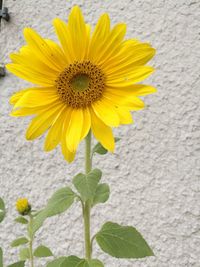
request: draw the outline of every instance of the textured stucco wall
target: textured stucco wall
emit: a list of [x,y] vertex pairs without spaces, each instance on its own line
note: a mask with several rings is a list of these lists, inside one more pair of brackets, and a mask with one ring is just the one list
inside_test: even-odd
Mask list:
[[[124,21],[128,24],[128,36],[151,42],[158,52],[153,64],[157,69],[156,73],[147,81],[158,88],[158,94],[146,97],[147,109],[134,114],[135,124],[131,126],[126,126],[115,131],[123,140],[117,145],[116,153],[103,158],[97,156],[93,165],[103,168],[104,174],[103,180],[110,184],[112,192],[108,205],[98,207],[93,213],[92,223],[94,233],[107,220],[133,225],[141,231],[154,250],[156,257],[136,261],[116,260],[104,254],[95,246],[94,255],[99,256],[107,267],[140,267],[200,267],[200,173],[199,154],[200,150],[199,141],[200,129],[199,118],[200,84],[199,75],[200,45],[199,41],[200,17],[200,0],[133,0],[100,1],[28,0],[6,0],[6,4],[9,8],[12,18],[9,24],[3,23],[0,35],[0,61],[8,63],[8,54],[23,45],[22,29],[26,26],[32,26],[44,36],[55,38],[51,22],[54,17],[66,18],[71,7],[75,4],[79,4],[83,9],[87,21],[94,24],[101,13],[109,10],[113,23]],[[7,202],[8,216],[0,228],[0,241],[6,252],[6,263],[16,259],[16,250],[9,247],[9,242],[22,232],[12,221],[16,213],[14,209],[14,202],[18,197],[27,196],[35,207],[41,207],[57,188],[69,183],[73,175],[83,168],[83,144],[75,162],[71,165],[67,165],[63,159],[59,150],[47,154],[42,151],[43,143],[43,138],[33,142],[26,142],[24,135],[29,119],[17,119],[9,117],[10,107],[8,103],[9,96],[20,88],[27,87],[26,83],[8,73],[5,78],[0,79],[0,194]],[[38,235],[38,241],[49,245],[56,255],[81,254],[83,249],[82,228],[79,206],[75,206],[66,213],[48,220]]]

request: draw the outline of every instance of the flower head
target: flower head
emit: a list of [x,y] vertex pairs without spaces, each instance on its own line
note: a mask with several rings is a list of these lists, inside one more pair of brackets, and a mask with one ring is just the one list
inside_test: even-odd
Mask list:
[[61,46],[48,39],[44,39],[32,29],[28,28],[24,29],[24,36],[27,44],[21,48],[19,52],[9,55],[12,61],[6,68],[16,75],[37,85],[33,87],[25,89],[13,95],[10,101],[14,106],[12,116],[24,116],[35,115],[27,130],[26,136],[27,140],[33,140],[48,131],[45,142],[44,150],[51,151],[60,143],[65,159],[71,162],[74,158],[78,145],[86,136],[91,128],[94,135],[108,151],[114,151],[114,140],[111,127],[117,127],[122,124],[131,124],[133,120],[130,112],[139,110],[144,108],[144,102],[138,97],[156,92],[154,87],[137,83],[145,79],[153,72],[153,68],[145,64],[155,55],[155,50],[147,43],[142,43],[136,39],[125,40],[126,24],[120,23],[111,28],[108,14],[102,14],[92,34],[90,25],[86,24],[79,7],[75,6],[69,16],[68,23],[56,18],[53,23]]
[[16,208],[18,212],[22,215],[27,215],[31,210],[31,206],[26,198],[20,198],[22,199],[18,199],[16,203]]

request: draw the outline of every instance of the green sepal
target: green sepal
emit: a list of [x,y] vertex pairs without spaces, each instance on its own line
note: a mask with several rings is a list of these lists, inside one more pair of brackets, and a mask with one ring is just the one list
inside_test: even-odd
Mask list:
[[[96,153],[102,155],[103,155],[107,154],[108,150],[103,147],[101,143],[98,142],[94,147],[92,150],[92,155]],[[118,142],[120,139],[121,138],[115,137],[115,142]]]
[[47,247],[42,245],[41,245],[35,249],[34,254],[35,257],[40,257],[38,258],[44,257],[48,257],[53,256],[53,254],[51,250]]
[[17,247],[21,245],[27,244],[29,241],[26,237],[21,237],[16,239],[11,243],[11,247]]
[[1,246],[0,249],[0,267],[3,267],[3,252]]
[[70,187],[64,187],[66,188],[62,188],[56,191],[49,200],[45,209],[47,213],[48,218],[49,217],[62,213],[68,209],[73,203],[76,196],[76,194],[72,191]]
[[6,213],[5,206],[5,204],[2,198],[0,198],[0,224],[2,222],[5,217]]
[[73,183],[75,187],[80,194],[83,201],[92,200],[95,194],[97,187],[102,175],[102,172],[98,169],[93,169],[91,172],[86,175],[81,173],[80,173],[73,178]]
[[103,251],[114,257],[119,258],[143,258],[149,256],[154,256],[153,252],[147,243],[142,236],[134,227],[128,226],[121,226],[116,223],[108,222],[103,225],[103,226],[99,232],[97,233],[95,237],[98,244]]
[[20,261],[15,263],[14,263],[6,267],[24,267],[25,265],[25,261]]
[[30,252],[28,248],[25,248],[21,249],[19,254],[21,262],[22,261],[29,259],[30,259]]
[[102,183],[97,186],[95,194],[93,200],[92,204],[93,206],[100,203],[104,203],[109,199],[110,193],[110,189],[108,184],[104,183]]
[[46,267],[61,267],[61,264],[68,258],[64,257],[59,257],[61,258],[58,258],[48,263]]
[[28,224],[28,220],[25,218],[21,216],[20,216],[18,217],[14,220],[14,221],[18,223],[24,224]]

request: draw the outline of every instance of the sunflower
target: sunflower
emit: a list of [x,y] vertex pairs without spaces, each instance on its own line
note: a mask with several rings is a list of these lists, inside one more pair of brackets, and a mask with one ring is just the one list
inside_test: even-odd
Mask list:
[[26,138],[31,141],[48,131],[45,141],[44,150],[51,151],[60,144],[65,158],[68,162],[73,161],[78,145],[87,135],[90,129],[97,140],[109,151],[114,151],[115,144],[111,127],[117,127],[122,124],[129,124],[133,123],[131,111],[144,109],[144,103],[139,97],[157,91],[153,86],[138,84],[155,70],[150,66],[145,65],[154,56],[155,50],[147,43],[142,43],[135,39],[125,39],[126,27],[125,23],[120,23],[111,28],[108,14],[102,15],[92,33],[90,25],[86,24],[79,6],[74,6],[71,11],[67,23],[57,18],[52,22],[61,45],[59,45],[48,39],[44,39],[31,28],[24,28],[24,36],[27,44],[20,49],[18,53],[12,53],[10,56],[12,63],[7,64],[7,69],[17,76],[34,84],[34,87],[24,89],[16,93],[11,97],[10,102],[14,107],[11,115],[16,116],[34,116],[26,132]]

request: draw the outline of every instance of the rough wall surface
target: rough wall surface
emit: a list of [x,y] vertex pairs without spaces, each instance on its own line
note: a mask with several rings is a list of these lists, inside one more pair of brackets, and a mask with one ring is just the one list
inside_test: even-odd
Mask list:
[[[135,124],[115,130],[116,135],[121,137],[122,141],[118,144],[115,154],[104,157],[96,156],[94,165],[100,167],[104,170],[104,181],[109,182],[112,192],[108,205],[98,207],[92,214],[93,232],[97,231],[104,221],[110,220],[125,224],[133,225],[142,233],[152,247],[156,256],[142,260],[130,261],[113,259],[102,253],[95,244],[94,255],[100,257],[107,267],[184,267],[200,267],[200,189],[199,138],[200,130],[199,117],[200,81],[199,77],[200,43],[200,0],[133,0],[100,1],[28,0],[7,0],[5,2],[11,13],[11,22],[7,24],[3,23],[0,35],[0,61],[7,63],[9,53],[16,50],[24,43],[22,32],[23,28],[29,26],[39,31],[43,36],[55,38],[51,22],[54,17],[66,18],[70,9],[75,4],[82,6],[87,22],[94,24],[101,13],[109,11],[113,23],[124,21],[128,24],[128,37],[138,38],[144,41],[150,41],[157,50],[157,55],[153,62],[158,71],[147,81],[158,88],[158,93],[145,98],[147,105],[146,109],[135,114]],[[42,207],[55,190],[70,182],[73,175],[83,168],[83,144],[73,165],[67,165],[63,159],[59,149],[49,154],[43,152],[43,138],[33,142],[27,142],[24,136],[29,118],[19,119],[9,117],[10,107],[8,103],[9,96],[15,91],[28,86],[25,82],[7,73],[6,78],[0,80],[0,195],[6,200],[8,214],[6,219],[0,228],[0,243],[5,250],[7,263],[17,259],[16,250],[9,247],[10,241],[22,233],[21,228],[13,223],[13,219],[16,214],[14,207],[15,200],[20,197],[27,196],[32,204],[38,208]],[[48,220],[37,236],[38,242],[49,245],[56,255],[82,254],[83,248],[82,227],[80,213],[80,208],[77,204],[66,213]]]

